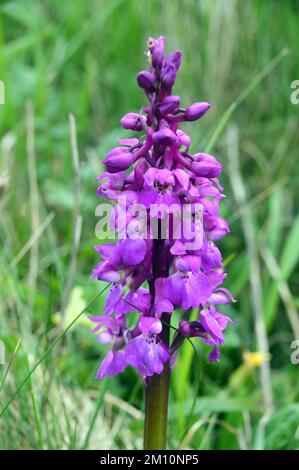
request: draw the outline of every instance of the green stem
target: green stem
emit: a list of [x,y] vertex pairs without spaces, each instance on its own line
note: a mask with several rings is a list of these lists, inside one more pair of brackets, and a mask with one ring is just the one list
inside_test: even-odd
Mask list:
[[[163,450],[166,448],[167,436],[168,398],[169,392],[169,388],[170,370],[169,363],[166,363],[162,373],[158,375],[156,374],[146,379],[145,394],[145,410],[144,433],[144,450]],[[159,233],[158,238],[153,241],[153,253],[152,264],[153,280],[149,285],[150,291],[152,298],[153,305],[155,301],[155,279],[162,277],[167,277],[169,272],[170,258],[168,250],[165,250],[164,241],[161,237],[161,219],[158,220]],[[161,317],[161,321],[163,326],[160,338],[164,345],[169,346],[170,332],[170,315],[164,313]]]
[[[168,402],[169,389],[170,371],[169,363],[165,363],[163,371],[160,375],[154,375],[146,379],[145,396],[145,411],[144,434],[144,450],[166,450],[167,434]],[[161,318],[163,329],[161,335],[161,339],[165,345],[169,345],[170,325],[170,318],[169,314],[163,314]]]
[[147,379],[147,385],[145,389],[145,412],[144,435],[144,450],[163,450],[166,448],[167,432],[168,397],[169,389],[169,380],[170,372],[168,364],[166,364],[163,371],[160,375],[155,375]]

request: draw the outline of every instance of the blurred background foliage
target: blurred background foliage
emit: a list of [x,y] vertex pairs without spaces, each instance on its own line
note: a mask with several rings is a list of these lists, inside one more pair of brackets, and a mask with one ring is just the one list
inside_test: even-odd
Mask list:
[[[169,448],[220,449],[295,449],[299,447],[298,367],[290,362],[290,343],[298,337],[299,280],[298,143],[298,107],[290,102],[290,83],[299,77],[299,46],[298,1],[184,0],[98,0],[63,2],[56,0],[0,1],[0,78],[5,84],[5,105],[0,106],[0,338],[6,346],[6,365],[0,365],[0,404],[2,410],[30,369],[56,337],[103,286],[88,279],[97,258],[91,247],[97,242],[95,235],[96,178],[101,171],[101,159],[124,132],[118,126],[123,113],[139,110],[146,100],[135,82],[136,73],[145,67],[145,43],[148,36],[166,35],[168,52],[179,47],[183,53],[183,61],[175,90],[185,104],[205,99],[213,104],[210,113],[198,123],[184,126],[192,135],[192,150],[204,150],[213,130],[239,95],[252,83],[252,91],[235,111],[212,149],[224,167],[222,181],[227,197],[222,203],[222,211],[230,223],[232,233],[220,242],[228,270],[226,285],[239,301],[225,310],[239,322],[229,327],[220,364],[207,364],[207,348],[198,343],[196,356],[188,343],[183,347],[172,375],[170,402]],[[143,392],[141,381],[131,369],[109,382],[95,381],[95,373],[105,349],[95,341],[86,317],[82,317],[43,361],[0,418],[0,447],[17,449],[68,448],[136,449],[142,446]],[[77,255],[72,257],[76,204],[68,113],[75,115],[80,159],[80,215],[83,219],[81,239]],[[259,81],[259,75],[273,58],[286,48],[276,66]],[[268,370],[273,397],[260,381],[261,365]],[[91,314],[100,314],[104,297],[87,310]],[[191,417],[190,411],[195,393],[198,397]],[[262,351],[268,347],[271,355],[270,362]]]

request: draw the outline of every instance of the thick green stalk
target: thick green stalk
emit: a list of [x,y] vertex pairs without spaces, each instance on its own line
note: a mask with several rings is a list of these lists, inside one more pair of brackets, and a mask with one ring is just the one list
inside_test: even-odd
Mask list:
[[169,389],[169,379],[170,373],[168,364],[166,365],[162,373],[163,374],[151,376],[147,381],[147,386],[145,389],[145,412],[144,435],[144,450],[162,450],[166,449],[167,433],[168,395]]
[[[169,363],[165,364],[163,372],[159,375],[155,375],[146,379],[145,396],[145,411],[144,434],[144,450],[162,450],[166,449],[167,435],[168,401],[170,372]],[[153,304],[155,300],[155,279],[162,277],[167,277],[169,272],[170,258],[168,250],[165,250],[164,241],[161,237],[161,219],[158,220],[159,228],[159,233],[158,238],[153,240],[153,256],[152,261],[153,279],[149,286]],[[160,338],[163,343],[167,346],[169,345],[170,331],[170,314],[162,314],[161,321],[163,326]]]
[[[166,449],[167,437],[168,402],[169,390],[170,371],[169,364],[165,364],[163,372],[159,375],[154,375],[146,379],[145,396],[145,411],[144,434],[144,450],[162,450]],[[167,314],[163,314],[161,319],[163,324],[163,329],[161,335],[161,339],[167,346],[169,343],[169,337],[170,329],[169,325],[170,321],[170,316]]]

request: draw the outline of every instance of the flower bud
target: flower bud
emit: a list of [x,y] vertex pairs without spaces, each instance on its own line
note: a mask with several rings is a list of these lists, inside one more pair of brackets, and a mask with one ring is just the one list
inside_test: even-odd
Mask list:
[[212,241],[209,241],[206,245],[202,251],[202,261],[204,269],[208,269],[212,268],[221,267],[222,265],[222,258],[220,250],[217,247]]
[[153,133],[153,142],[156,144],[166,145],[170,145],[177,141],[177,137],[174,132],[173,132],[168,128],[163,128],[158,131]]
[[106,169],[109,173],[115,173],[127,170],[131,166],[135,159],[135,156],[126,148],[121,147],[117,147],[108,152],[103,161],[105,165]]
[[120,122],[121,122],[121,126],[125,129],[130,129],[136,131],[141,131],[143,128],[141,118],[143,117],[139,114],[135,113],[126,113],[122,118]]
[[217,160],[213,157],[207,154],[203,153],[193,154],[194,161],[191,163],[190,168],[196,176],[204,177],[209,178],[214,178],[218,176],[221,172],[222,167]]
[[177,71],[178,71],[181,64],[181,51],[177,50],[169,55],[166,60],[166,64],[172,64],[175,66],[176,70]]
[[163,115],[169,114],[173,112],[178,108],[180,101],[180,97],[178,96],[166,96],[163,101],[159,106],[160,113]]
[[210,108],[210,104],[206,102],[197,102],[186,108],[184,115],[185,119],[189,121],[193,121],[198,119],[202,117],[209,109]]
[[188,150],[189,149],[191,141],[190,136],[182,130],[178,129],[177,132],[178,138],[179,136],[179,141],[181,146],[185,146]]
[[142,71],[138,73],[137,78],[137,82],[139,86],[143,89],[148,92],[153,91],[156,79],[155,78],[153,74],[147,71]]
[[208,239],[214,241],[216,241],[224,237],[230,231],[229,228],[228,224],[225,219],[221,217],[214,218],[214,222],[212,226],[208,231]]
[[148,42],[149,46],[149,50],[151,54],[151,61],[153,68],[157,71],[159,71],[163,65],[164,61],[164,47],[165,37],[161,36],[155,40],[151,38],[149,38]]
[[181,321],[179,324],[179,330],[182,335],[186,337],[202,336],[201,335],[205,332],[200,322],[198,321],[186,322],[188,321]]
[[174,85],[176,77],[177,70],[174,64],[172,63],[168,64],[166,64],[163,68],[161,74],[161,79],[164,86],[168,89],[172,87]]

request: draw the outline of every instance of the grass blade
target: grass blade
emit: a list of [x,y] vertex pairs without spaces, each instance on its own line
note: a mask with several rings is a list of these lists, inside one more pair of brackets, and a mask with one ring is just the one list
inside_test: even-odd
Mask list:
[[41,357],[35,364],[23,380],[13,395],[8,401],[5,405],[0,414],[0,418],[2,417],[10,405],[30,378],[34,372],[42,362],[54,348],[59,341],[61,340],[77,321],[100,296],[106,291],[110,284],[106,284],[108,285],[98,293],[80,313],[76,317],[56,338],[47,349]]
[[259,73],[230,106],[224,114],[216,128],[213,133],[205,149],[205,152],[210,152],[218,140],[221,134],[225,128],[235,110],[251,93],[260,83],[281,61],[281,60],[287,56],[289,52],[288,49],[284,48],[270,61],[266,65],[263,70]]

